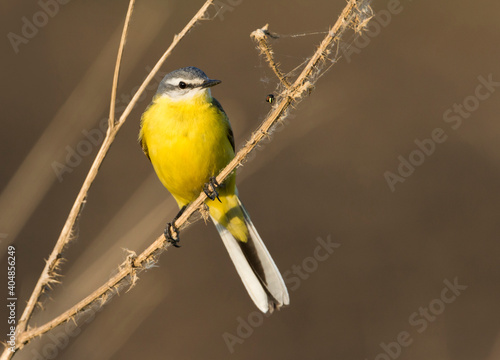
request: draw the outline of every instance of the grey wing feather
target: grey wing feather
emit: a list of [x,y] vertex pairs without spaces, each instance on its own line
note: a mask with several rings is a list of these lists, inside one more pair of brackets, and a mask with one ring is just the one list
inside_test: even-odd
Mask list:
[[146,142],[144,138],[141,138],[140,140],[140,144],[142,149],[144,153],[151,162],[151,160],[149,155],[148,148]]
[[[144,153],[150,161],[151,161],[146,141],[142,135],[142,125],[143,121],[141,117],[141,130],[139,140],[141,147]],[[145,112],[147,112],[147,111],[152,104],[151,104],[146,108]],[[143,115],[144,117],[144,114]]]
[[232,132],[231,126],[229,122],[228,117],[224,110],[222,106],[217,99],[213,98],[212,99],[212,104],[218,108],[218,110],[222,112],[225,116],[227,123],[227,136],[230,143],[232,147],[233,151],[235,151],[235,147],[233,131]]

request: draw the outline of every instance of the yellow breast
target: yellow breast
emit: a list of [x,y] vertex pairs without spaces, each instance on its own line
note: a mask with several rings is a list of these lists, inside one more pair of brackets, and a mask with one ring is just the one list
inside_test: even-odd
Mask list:
[[235,155],[228,137],[229,122],[225,114],[212,104],[206,96],[198,96],[185,101],[173,101],[166,97],[155,98],[153,102],[143,115],[140,137],[146,144],[151,161],[159,178],[164,185],[172,194],[181,207],[195,199],[203,189],[203,185],[208,182],[209,178],[217,175],[220,171]]

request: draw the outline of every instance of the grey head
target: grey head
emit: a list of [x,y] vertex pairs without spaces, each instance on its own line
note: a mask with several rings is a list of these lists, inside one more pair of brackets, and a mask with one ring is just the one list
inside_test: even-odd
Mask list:
[[173,100],[186,100],[203,92],[210,96],[210,87],[214,86],[222,82],[221,81],[211,79],[200,69],[191,66],[179,69],[169,73],[163,79],[158,87],[157,96],[167,96]]

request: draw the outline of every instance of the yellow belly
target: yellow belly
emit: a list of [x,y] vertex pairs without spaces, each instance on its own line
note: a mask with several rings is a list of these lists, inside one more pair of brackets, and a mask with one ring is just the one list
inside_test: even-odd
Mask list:
[[[181,207],[193,201],[200,193],[210,177],[217,175],[220,171],[235,155],[227,135],[229,126],[226,115],[204,97],[194,98],[189,101],[175,102],[160,97],[155,100],[143,115],[142,120],[141,137],[146,144],[151,161],[160,180],[173,196]],[[234,175],[225,182],[225,188],[220,190],[224,193],[234,194]]]

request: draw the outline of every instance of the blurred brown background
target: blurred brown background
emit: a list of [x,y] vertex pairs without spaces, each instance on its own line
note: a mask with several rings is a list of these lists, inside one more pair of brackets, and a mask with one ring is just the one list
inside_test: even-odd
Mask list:
[[[291,305],[268,318],[259,315],[244,289],[212,225],[199,221],[182,234],[182,249],[172,249],[163,254],[158,267],[142,273],[135,289],[116,297],[97,314],[91,314],[81,333],[73,338],[62,327],[27,346],[15,359],[218,359],[225,358],[252,359],[500,359],[499,220],[499,134],[500,86],[478,87],[485,80],[500,81],[498,2],[412,1],[402,0],[390,19],[381,17],[356,52],[344,57],[319,80],[314,92],[287,118],[286,125],[239,170],[238,185],[241,196],[277,264],[289,281]],[[44,10],[54,16],[38,17],[39,28],[24,29],[31,37],[13,47],[7,34],[22,36],[24,17],[31,23],[46,3],[7,0],[0,3],[2,110],[0,200],[2,265],[8,243],[16,245],[18,312],[22,311],[98,148],[86,139],[88,135],[99,144],[99,122],[107,117],[112,74],[121,29],[128,2],[124,1],[74,1]],[[286,72],[305,61],[324,35],[311,33],[327,31],[345,5],[344,0],[310,2],[303,0],[249,1],[223,0],[226,9],[196,27],[167,60],[163,73],[193,64],[224,83],[212,90],[230,116],[239,147],[270,110],[265,96],[275,90],[276,80],[258,54],[248,34],[267,23],[283,37],[272,44]],[[127,256],[125,249],[141,252],[177,212],[172,198],[161,185],[136,141],[140,116],[156,90],[149,90],[120,132],[93,185],[74,240],[65,254],[62,283],[43,301],[46,311],[37,313],[32,323],[41,324],[62,312],[100,285]],[[138,1],[130,29],[119,87],[119,107],[124,105],[174,37],[204,1]],[[442,128],[446,138],[406,179],[390,188],[383,174],[389,171],[397,175],[399,162],[418,149],[414,139],[427,140],[436,128]],[[339,244],[331,255],[317,250],[319,238]],[[388,1],[373,1],[374,12],[387,11]],[[446,290],[446,280],[468,288]],[[6,333],[6,320],[0,320],[2,340]],[[58,177],[53,166],[68,166]],[[6,274],[1,273],[1,286],[6,289]],[[443,116],[456,116],[448,123]]]

